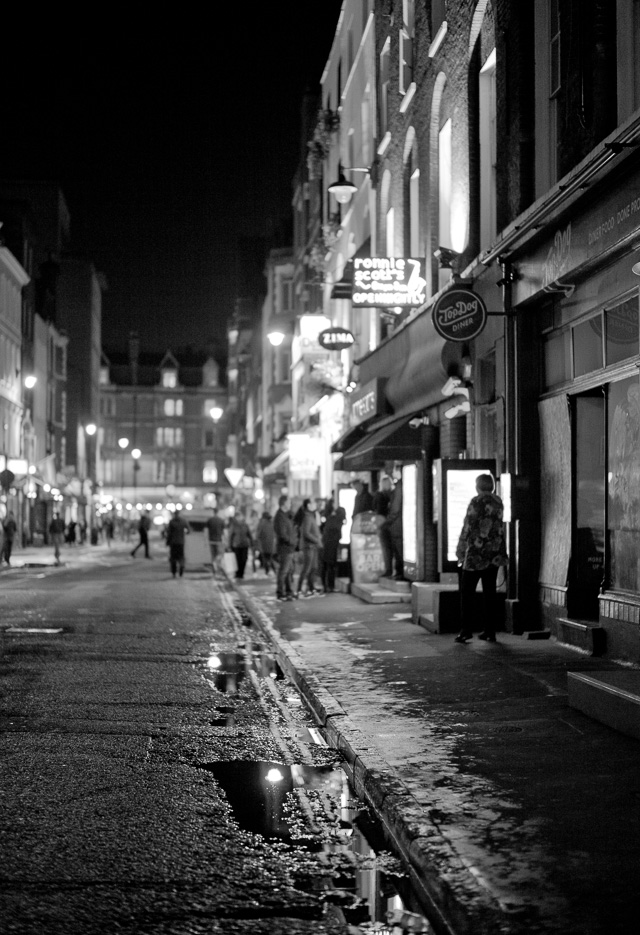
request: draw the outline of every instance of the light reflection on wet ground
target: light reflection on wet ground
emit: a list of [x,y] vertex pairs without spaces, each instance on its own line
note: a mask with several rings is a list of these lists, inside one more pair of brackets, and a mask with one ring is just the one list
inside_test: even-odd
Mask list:
[[[236,822],[245,831],[260,835],[279,849],[283,859],[290,864],[298,888],[315,891],[327,902],[339,907],[347,923],[363,932],[401,933],[406,931],[432,933],[425,917],[409,908],[413,903],[406,877],[399,862],[381,846],[382,834],[368,811],[355,796],[344,772],[332,766],[316,767],[303,764],[286,765],[278,762],[237,760],[199,764],[211,773],[224,791]],[[305,854],[318,854],[321,871],[313,870]]]

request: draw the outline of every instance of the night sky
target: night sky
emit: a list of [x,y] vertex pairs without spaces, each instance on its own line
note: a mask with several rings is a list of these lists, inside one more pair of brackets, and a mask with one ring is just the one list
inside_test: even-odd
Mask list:
[[267,236],[281,218],[291,218],[291,185],[300,152],[300,106],[305,87],[317,90],[337,25],[342,0],[289,0],[277,4],[237,5],[238,17],[234,22],[227,7],[222,25],[206,11],[181,22],[178,7],[164,24],[156,7],[149,7],[158,22],[102,25],[92,20],[83,33],[58,20],[37,27],[37,36],[20,35],[25,46],[14,50],[4,72],[0,177],[57,180],[70,207],[73,248],[83,250],[106,276],[109,287],[103,298],[103,345],[124,347],[129,330],[138,329],[143,348],[158,350],[190,344],[198,346],[222,334],[237,291],[236,247],[240,236]]

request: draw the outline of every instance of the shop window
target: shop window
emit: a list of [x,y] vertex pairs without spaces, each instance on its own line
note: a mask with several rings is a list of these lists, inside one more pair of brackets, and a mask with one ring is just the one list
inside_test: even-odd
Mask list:
[[566,331],[559,334],[550,335],[544,342],[544,366],[545,378],[544,383],[546,390],[567,381],[571,378],[570,365],[570,346],[569,342],[570,332]]
[[164,414],[167,416],[181,416],[183,413],[183,399],[174,399],[168,398],[164,400]]
[[611,383],[608,395],[608,526],[610,550],[610,583],[612,588],[633,591],[640,590],[639,558],[640,552],[640,529],[638,523],[638,515],[640,508],[640,492],[637,484],[640,473],[640,437],[638,431],[638,414],[640,402],[640,385],[638,376]]
[[598,315],[576,326],[572,330],[574,377],[578,377],[602,368],[603,364],[602,315]]
[[639,353],[639,319],[638,310],[639,300],[637,295],[605,311],[606,341],[606,361],[607,365],[615,364],[635,356]]

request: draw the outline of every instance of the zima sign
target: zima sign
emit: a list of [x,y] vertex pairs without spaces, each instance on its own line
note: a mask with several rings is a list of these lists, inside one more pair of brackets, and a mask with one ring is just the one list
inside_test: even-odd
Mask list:
[[419,259],[391,257],[354,258],[353,286],[352,303],[353,307],[379,307],[384,308],[409,307],[418,308],[426,302],[426,281],[423,275],[425,262]]
[[341,351],[349,348],[354,344],[355,340],[354,335],[349,331],[343,328],[337,327],[332,327],[321,332],[318,336],[318,342],[322,348],[328,350]]
[[435,329],[440,336],[446,340],[457,342],[465,342],[478,336],[485,327],[487,319],[487,310],[482,298],[470,290],[454,288],[444,293],[435,303],[432,313],[432,318]]

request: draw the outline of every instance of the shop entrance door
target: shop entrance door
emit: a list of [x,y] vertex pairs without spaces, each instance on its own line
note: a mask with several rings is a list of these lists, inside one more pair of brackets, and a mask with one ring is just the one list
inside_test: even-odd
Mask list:
[[599,614],[598,597],[604,573],[605,533],[606,459],[605,412],[605,398],[601,387],[588,393],[574,397],[574,464],[572,544],[568,611],[573,618],[597,620]]

